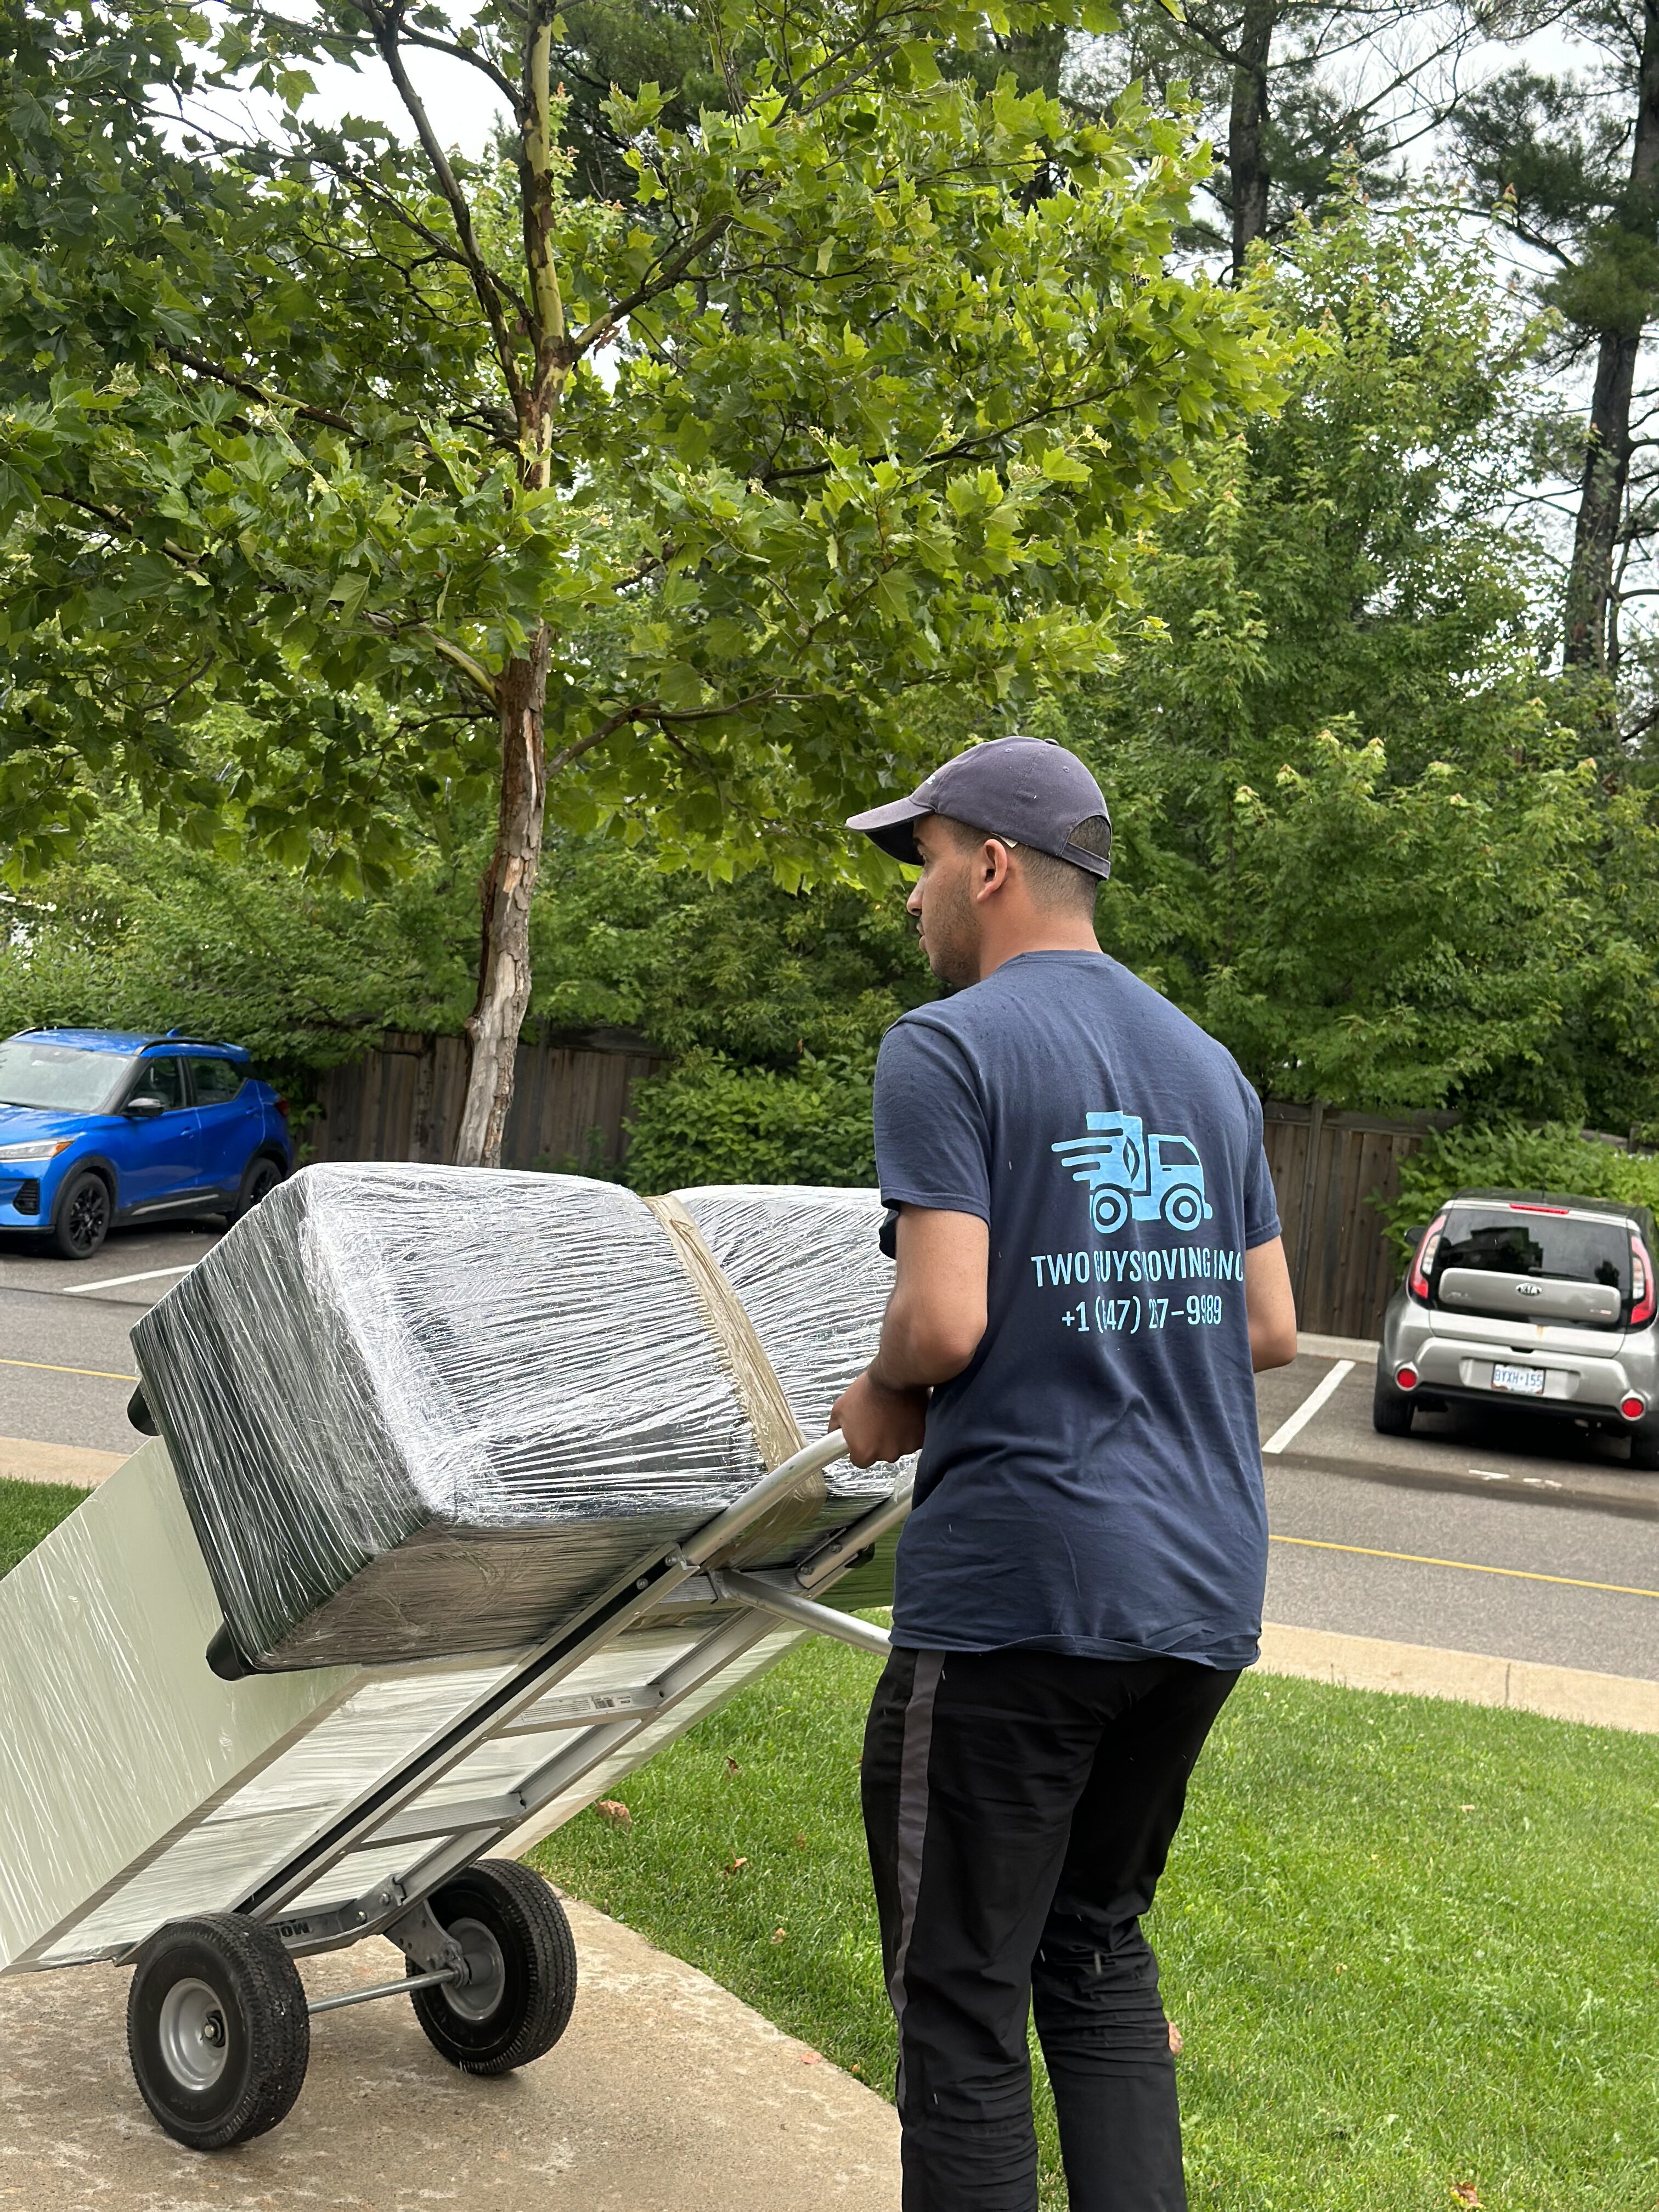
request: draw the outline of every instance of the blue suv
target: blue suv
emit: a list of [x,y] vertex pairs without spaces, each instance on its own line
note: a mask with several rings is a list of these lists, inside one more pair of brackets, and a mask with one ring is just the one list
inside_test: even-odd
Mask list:
[[218,1212],[234,1223],[289,1173],[295,1158],[284,1101],[252,1073],[248,1054],[239,1047],[170,1033],[163,1037],[89,1029],[52,1028],[21,1032],[0,1042],[0,1230],[34,1231],[66,1258],[84,1259],[99,1250],[112,1224]]

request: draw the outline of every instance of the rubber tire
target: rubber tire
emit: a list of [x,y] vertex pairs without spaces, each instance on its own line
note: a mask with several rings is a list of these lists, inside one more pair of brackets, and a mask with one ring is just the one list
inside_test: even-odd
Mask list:
[[281,1164],[267,1154],[258,1154],[248,1164],[243,1175],[236,1202],[225,1216],[228,1226],[233,1227],[252,1212],[286,1176]]
[[[307,1997],[297,1967],[273,1930],[236,1914],[211,1914],[169,1923],[148,1940],[138,1954],[128,2002],[128,2050],[140,2094],[155,2120],[172,2138],[192,2149],[214,2152],[251,2139],[275,2127],[291,2110],[304,2081],[311,2045]],[[200,2091],[179,2081],[162,2055],[159,2018],[167,1992],[186,1978],[204,1981],[220,2000],[227,2040],[227,2063],[219,2081]]]
[[1631,1433],[1629,1462],[1632,1469],[1645,1471],[1659,1471],[1659,1431],[1636,1430]]
[[1413,1395],[1401,1389],[1384,1372],[1379,1364],[1375,1383],[1372,1415],[1374,1431],[1381,1434],[1403,1437],[1410,1434],[1415,1402]]
[[[468,2021],[450,2005],[441,1984],[411,1991],[411,2002],[422,2030],[443,2058],[466,2073],[491,2077],[507,2073],[543,2057],[557,2042],[569,2024],[577,1990],[577,1960],[570,1927],[557,1897],[537,1874],[515,1861],[497,1859],[479,1862],[447,1882],[428,1899],[434,1915],[444,1927],[469,1917],[488,1927],[501,1948],[506,1970],[504,1995],[495,2010],[483,2021]],[[406,1967],[411,1976],[422,1971],[412,1960]]]
[[[53,1248],[59,1256],[73,1261],[91,1258],[102,1247],[109,1230],[112,1211],[108,1188],[99,1173],[85,1168],[69,1178],[59,1195],[51,1233]],[[96,1218],[88,1240],[80,1243],[73,1241],[70,1229],[71,1215],[79,1200],[87,1200],[88,1212]]]

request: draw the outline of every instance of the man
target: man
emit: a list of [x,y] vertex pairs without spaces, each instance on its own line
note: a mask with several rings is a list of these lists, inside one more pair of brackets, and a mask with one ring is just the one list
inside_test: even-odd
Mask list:
[[908,901],[931,968],[955,994],[905,1015],[884,1040],[874,1088],[877,1154],[898,1268],[876,1357],[831,1413],[860,1466],[921,1450],[914,1510],[898,1548],[892,1644],[867,1725],[861,1784],[888,1984],[897,2023],[905,2212],[1034,2212],[1038,2199],[1025,2027],[1030,2004],[1054,2090],[1072,2212],[1182,2212],[1185,2203],[1173,2062],[1154,1957],[1141,1931],[1203,1741],[1241,1669],[1256,1656],[1267,1540],[1252,1370],[1295,1356],[1295,1317],[1255,1095],[1227,1051],[1098,948],[1091,917],[1111,849],[1106,804],[1087,769],[1060,747],[1017,737],[981,745],[947,763],[912,794],[849,823],[922,872]]

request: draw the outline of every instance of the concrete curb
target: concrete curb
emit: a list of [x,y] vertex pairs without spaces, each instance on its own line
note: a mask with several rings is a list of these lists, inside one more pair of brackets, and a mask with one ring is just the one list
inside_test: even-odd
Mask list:
[[1659,1734],[1659,1682],[1457,1650],[1274,1624],[1264,1624],[1260,1665],[1264,1672],[1324,1681],[1338,1685],[1532,1711],[1549,1717],[1638,1732]]
[[1360,1364],[1373,1365],[1380,1346],[1380,1340],[1326,1335],[1299,1330],[1297,1342],[1298,1352],[1331,1359],[1349,1358]]
[[0,1479],[41,1483],[66,1484],[87,1489],[98,1486],[131,1455],[23,1439],[0,1437]]

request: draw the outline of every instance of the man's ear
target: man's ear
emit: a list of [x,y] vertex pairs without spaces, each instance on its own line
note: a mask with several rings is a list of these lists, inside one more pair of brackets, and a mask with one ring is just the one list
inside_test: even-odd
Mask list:
[[998,890],[1007,881],[1012,872],[1012,865],[1008,848],[1000,839],[987,837],[979,849],[975,867],[980,878],[976,896],[982,897]]

